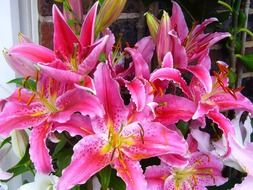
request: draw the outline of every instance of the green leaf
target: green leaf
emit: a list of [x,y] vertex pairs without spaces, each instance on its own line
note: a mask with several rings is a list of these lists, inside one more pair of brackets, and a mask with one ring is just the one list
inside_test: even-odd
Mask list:
[[231,87],[235,85],[237,78],[237,76],[235,72],[230,69],[228,74],[229,80],[229,86]]
[[227,3],[223,1],[219,0],[218,3],[219,4],[226,8],[231,12],[233,11],[232,7]]
[[63,136],[60,141],[56,146],[53,154],[53,158],[55,158],[60,151],[64,148],[67,142],[65,138]]
[[70,27],[71,27],[75,26],[76,22],[76,21],[72,19],[68,19],[67,22]]
[[242,11],[239,12],[238,21],[238,26],[239,28],[243,28],[245,25],[246,20],[246,16],[244,12]]
[[26,152],[22,159],[14,166],[8,170],[8,172],[13,173],[13,177],[14,177],[28,171],[31,171],[33,174],[33,165],[30,159],[29,151],[29,147],[27,147]]
[[99,57],[99,61],[101,62],[105,62],[106,60],[106,54],[105,53],[101,53]]
[[245,55],[236,55],[236,57],[240,59],[248,70],[251,71],[253,71],[253,54],[249,54]]
[[249,29],[245,28],[240,28],[238,32],[245,32],[252,37],[253,37],[253,31],[252,33]]
[[3,140],[0,146],[0,150],[5,144],[9,143],[10,145],[11,141],[11,137],[7,137],[7,138]]
[[126,190],[126,186],[123,180],[116,175],[116,170],[112,169],[111,176],[110,185],[108,186],[114,190]]
[[71,155],[72,157],[73,151],[70,149],[65,149],[65,148],[61,150],[57,155],[55,159],[56,159],[57,166],[56,175],[59,176],[61,175],[63,169],[67,167],[69,164],[71,160]]
[[101,190],[107,190],[110,184],[111,174],[111,170],[112,170],[110,166],[108,166],[106,167],[98,173],[98,178],[100,182],[101,186]]
[[105,0],[99,0],[99,4],[102,5],[103,4]]
[[184,136],[186,136],[189,130],[188,125],[189,124],[185,122],[181,120],[180,120],[177,125],[177,127],[181,132]]
[[21,86],[27,89],[34,91],[36,91],[36,83],[35,81],[30,79],[26,80],[25,78],[17,78],[12,80],[6,83],[11,84],[16,84],[17,86]]

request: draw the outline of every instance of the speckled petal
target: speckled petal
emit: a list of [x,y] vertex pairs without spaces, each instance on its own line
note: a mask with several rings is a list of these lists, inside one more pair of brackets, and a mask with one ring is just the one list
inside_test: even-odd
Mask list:
[[151,166],[147,167],[145,173],[145,177],[147,181],[148,185],[148,190],[164,190],[164,183],[166,178],[170,175],[171,167],[164,165],[161,165],[157,166]]
[[187,150],[187,144],[183,137],[176,132],[167,128],[161,124],[156,122],[147,122],[142,124],[133,123],[123,128],[122,135],[126,137],[132,136],[132,144],[128,146],[126,145],[122,151],[131,158],[137,160],[163,155],[169,153],[173,153],[177,154],[182,155],[186,154]]
[[175,123],[179,121],[179,120],[188,121],[191,119],[196,109],[196,107],[195,103],[190,100],[186,98],[174,95],[168,94],[163,96],[162,96],[155,99],[156,102],[162,106],[156,106],[155,111],[156,116],[155,120],[160,122],[167,126]]
[[128,156],[123,155],[122,158],[117,158],[119,159],[114,160],[113,166],[117,171],[117,175],[121,177],[126,184],[126,189],[129,190],[147,190],[147,183],[143,174],[143,172],[140,164],[138,161],[134,161],[127,157]]
[[101,63],[97,68],[96,72],[94,74],[94,82],[96,90],[96,94],[104,108],[105,112],[105,116],[104,116],[106,124],[110,126],[115,128],[115,130],[118,130],[121,126],[122,123],[126,122],[128,112],[125,106],[122,98],[121,98],[119,85],[116,80],[113,79],[110,72],[109,68],[107,64],[103,64]]
[[98,135],[91,135],[85,137],[75,145],[74,150],[74,154],[72,157],[71,163],[70,164],[67,168],[63,170],[63,174],[59,180],[57,187],[57,190],[69,190],[73,187],[78,184],[83,184],[91,177],[100,170],[109,164],[111,160],[111,155],[109,154],[103,154],[101,151],[102,147],[106,144],[106,139]]
[[53,170],[53,168],[52,163],[51,165],[52,160],[49,154],[49,150],[46,146],[46,139],[51,130],[51,124],[45,122],[38,126],[33,128],[31,133],[30,136],[29,141],[30,147],[29,151],[31,159],[34,164],[35,167],[38,172],[48,174]]
[[48,114],[43,106],[39,103],[33,103],[28,106],[28,105],[24,104],[20,104],[11,102],[6,102],[3,110],[0,114],[0,134],[4,135],[8,135],[13,129],[24,129],[30,127],[34,127],[39,125],[43,122],[48,118]]
[[88,115],[93,116],[97,115],[101,117],[102,117],[103,113],[103,110],[97,98],[89,93],[82,89],[75,88],[75,89],[70,90],[65,93],[61,96],[57,98],[56,103],[57,108],[61,111],[59,111],[52,115],[52,119],[55,121],[62,123],[67,121],[70,119],[71,115],[75,113],[76,112],[80,112],[83,116]]
[[54,122],[53,126],[53,130],[56,131],[61,132],[66,131],[72,136],[80,135],[80,136],[84,137],[88,135],[94,134],[91,124],[91,121],[89,117],[87,116],[83,116],[77,113],[71,116],[70,120],[64,123],[60,123]]

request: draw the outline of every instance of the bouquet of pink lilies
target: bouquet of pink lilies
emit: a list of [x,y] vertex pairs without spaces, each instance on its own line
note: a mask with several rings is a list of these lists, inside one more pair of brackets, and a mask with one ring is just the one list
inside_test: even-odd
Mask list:
[[[7,62],[22,78],[20,85],[11,96],[0,102],[0,134],[7,137],[13,130],[27,130],[29,138],[29,155],[37,175],[58,176],[51,188],[59,190],[68,190],[82,184],[99,174],[99,181],[102,189],[109,189],[108,176],[102,173],[106,168],[117,172],[118,180],[123,179],[126,190],[203,190],[210,186],[220,186],[229,180],[221,175],[224,166],[232,167],[245,174],[242,183],[235,185],[234,190],[243,190],[253,183],[253,143],[249,141],[252,130],[249,117],[253,114],[253,104],[236,89],[230,88],[228,77],[229,69],[227,64],[221,61],[217,62],[217,70],[211,74],[211,61],[209,55],[210,46],[231,35],[225,32],[205,33],[205,27],[218,20],[214,18],[206,19],[203,23],[196,25],[189,31],[182,11],[177,3],[173,1],[172,16],[164,11],[160,20],[149,13],[145,14],[150,32],[150,36],[144,37],[132,47],[128,46],[122,50],[108,27],[117,19],[127,0],[114,1],[106,0],[98,12],[99,3],[97,1],[86,15],[81,28],[69,26],[64,17],[57,7],[53,5],[54,37],[54,51],[32,42],[24,36],[20,35],[20,43],[3,53]],[[60,141],[61,134],[69,138],[72,152],[67,153],[72,159],[61,172],[53,155],[65,148]],[[236,116],[233,120],[228,117],[228,110],[235,110]],[[240,119],[243,111],[247,112],[246,119]],[[148,159],[150,164],[143,165],[143,159]],[[216,131],[216,136],[210,133],[210,129]],[[151,160],[156,160],[155,166]]]

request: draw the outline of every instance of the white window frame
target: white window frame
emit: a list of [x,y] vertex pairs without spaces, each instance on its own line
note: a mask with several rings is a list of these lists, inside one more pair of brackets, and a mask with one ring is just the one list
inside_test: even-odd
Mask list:
[[[2,26],[0,32],[0,49],[2,53],[3,48],[10,48],[14,45],[18,43],[18,33],[21,32],[29,38],[34,42],[37,43],[39,42],[38,21],[39,16],[38,11],[38,4],[37,0],[3,0],[0,7],[0,22]],[[14,78],[15,78],[15,74],[6,63],[4,58],[1,52],[0,54],[0,99],[1,99],[9,95],[11,90],[10,86],[5,83]]]
[[[0,36],[0,99],[7,97],[15,87],[5,84],[10,80],[15,78],[16,74],[7,64],[1,52],[5,48],[10,49],[13,45],[18,44],[18,33],[21,32],[29,38],[34,42],[37,43],[39,42],[38,21],[39,16],[38,11],[37,0],[2,0],[0,8],[0,21],[1,25]],[[20,176],[16,177],[8,183],[8,190],[17,190],[22,183],[24,179],[28,179],[26,175],[24,176]],[[9,167],[16,163],[18,160],[13,154],[8,161],[4,166]]]

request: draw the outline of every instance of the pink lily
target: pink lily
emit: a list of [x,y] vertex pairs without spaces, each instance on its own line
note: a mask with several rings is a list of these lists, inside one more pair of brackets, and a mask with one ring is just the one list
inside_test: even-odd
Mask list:
[[182,137],[173,131],[168,129],[159,123],[147,121],[141,122],[143,121],[129,120],[129,109],[125,106],[120,94],[118,82],[112,78],[108,65],[104,64],[99,64],[94,75],[96,94],[103,106],[105,114],[104,114],[103,118],[98,118],[92,119],[93,127],[95,134],[84,137],[74,148],[74,153],[70,165],[64,170],[57,187],[60,190],[65,190],[70,189],[77,184],[85,183],[90,177],[106,166],[110,164],[117,170],[118,174],[126,183],[127,190],[146,190],[146,182],[140,165],[139,160],[168,153],[173,153],[182,155],[186,153],[187,148],[185,142]]
[[210,154],[205,154],[198,152],[195,153],[193,153],[189,159],[189,162],[187,166],[179,168],[175,168],[175,167],[163,164],[159,166],[151,166],[146,169],[145,176],[147,180],[148,184],[148,190],[181,190],[196,189],[207,190],[206,186],[220,185],[227,181],[222,177],[221,172],[223,166],[221,162],[215,157]]
[[219,63],[218,65],[220,69],[220,73],[215,73],[215,77],[212,78],[212,89],[210,93],[206,91],[200,81],[193,77],[193,78],[190,84],[190,88],[193,100],[199,105],[192,119],[196,119],[203,116],[203,115],[207,114],[211,111],[216,109],[220,111],[225,111],[230,109],[243,110],[247,111],[253,114],[253,104],[245,97],[238,91],[241,89],[230,89],[228,86],[228,66],[223,63]]
[[[58,80],[62,80],[62,76],[65,80],[67,75],[69,81],[78,83],[84,81],[83,75],[89,74],[95,67],[98,61],[100,54],[104,51],[106,43],[108,39],[107,35],[95,41],[95,24],[98,2],[96,2],[87,15],[83,23],[79,39],[78,38],[67,24],[58,8],[53,5],[54,34],[54,52],[42,46],[31,43],[25,43],[15,46],[8,51],[5,55],[7,62],[19,73],[24,76],[31,76],[35,78],[38,70],[41,70],[49,76]],[[24,71],[23,67],[27,67]]]
[[[88,115],[93,116],[98,115],[102,116],[101,107],[97,98],[84,90],[75,88],[71,85],[65,84],[61,82],[56,82],[55,80],[41,76],[38,82],[37,89],[35,92],[30,92],[24,89],[19,89],[10,97],[6,99],[6,102],[0,115],[0,134],[7,135],[14,129],[23,129],[32,127],[32,131],[30,137],[30,151],[31,159],[34,163],[37,171],[45,173],[52,171],[51,160],[45,142],[45,140],[50,133],[59,129],[59,131],[67,130],[72,134],[85,136],[85,135],[93,133],[87,124],[87,120],[81,117]],[[83,115],[72,115],[77,112]]]
[[[225,38],[230,36],[230,34],[225,32],[223,34],[222,32],[210,33],[205,34],[204,31],[207,26],[213,22],[218,20],[215,18],[211,18],[206,20],[199,25],[194,26],[190,32],[188,31],[186,22],[182,11],[180,7],[177,3],[173,1],[172,15],[170,19],[168,15],[165,11],[164,13],[159,26],[157,33],[157,35],[155,40],[157,45],[157,50],[158,60],[160,64],[162,62],[165,55],[168,51],[172,52],[175,57],[179,56],[183,54],[187,55],[188,63],[202,56],[207,52],[208,52],[210,47],[219,41]],[[171,34],[178,37],[178,42],[173,40]],[[179,66],[184,66],[185,63],[176,61]],[[176,31],[176,35],[172,34]],[[180,52],[178,48],[182,49]]]
[[[169,19],[168,13],[164,12],[155,37],[157,55],[158,59],[158,63],[163,67],[167,67],[181,69],[191,72],[195,76],[204,84],[209,85],[209,86],[204,86],[209,93],[210,89],[210,85],[211,78],[204,74],[210,70],[210,59],[208,54],[210,47],[222,39],[230,36],[230,33],[209,33],[205,34],[204,31],[207,25],[218,20],[214,18],[212,18],[204,21],[202,24],[194,26],[192,30],[189,33],[184,17],[182,10],[176,2],[173,2],[172,15]],[[155,31],[150,28],[153,37]],[[173,59],[174,64],[169,64],[171,59]],[[151,20],[155,23],[155,18]],[[199,62],[196,66],[195,61]],[[173,56],[170,58],[170,54]]]

